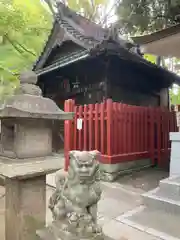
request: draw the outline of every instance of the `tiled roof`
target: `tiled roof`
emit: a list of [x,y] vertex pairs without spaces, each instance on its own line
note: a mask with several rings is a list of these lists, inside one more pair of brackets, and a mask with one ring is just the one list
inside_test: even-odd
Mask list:
[[[54,22],[52,29],[45,46],[39,58],[33,67],[33,70],[37,70],[41,68],[45,62],[53,48],[54,47],[58,44],[58,39],[59,41],[59,45],[63,40],[62,36],[58,36],[59,33],[63,31],[66,36],[67,37],[81,46],[85,49],[89,50],[93,48],[109,37],[113,38],[115,41],[119,41],[120,44],[125,44],[126,46],[126,42],[124,40],[116,39],[116,36],[114,36],[110,33],[109,29],[105,29],[100,26],[77,14],[61,3],[59,3],[57,17],[56,15],[56,20]],[[128,43],[127,44],[128,45],[132,46],[132,44]]]
[[[47,42],[43,50],[41,55],[35,64],[33,70],[40,74],[48,72],[49,70],[56,69],[63,66],[67,65],[67,64],[89,56],[95,53],[101,53],[105,50],[108,50],[109,54],[113,54],[117,55],[121,58],[135,63],[140,64],[150,70],[151,69],[159,74],[164,78],[170,78],[170,81],[180,83],[180,78],[176,75],[154,64],[153,64],[142,58],[141,54],[136,50],[138,49],[134,44],[127,42],[122,39],[118,38],[116,34],[112,34],[108,29],[105,29],[98,25],[77,14],[61,3],[59,3],[58,11],[57,16]],[[62,42],[67,40],[67,39],[72,41],[81,47],[82,50],[77,50],[77,52],[74,52],[60,58],[49,66],[43,68],[46,61],[52,51],[57,45],[61,45]]]

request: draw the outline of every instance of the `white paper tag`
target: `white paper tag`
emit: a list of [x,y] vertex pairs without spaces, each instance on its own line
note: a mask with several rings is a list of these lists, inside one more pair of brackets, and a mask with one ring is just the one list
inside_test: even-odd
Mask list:
[[78,130],[82,130],[83,120],[84,119],[78,118],[77,121],[77,128]]

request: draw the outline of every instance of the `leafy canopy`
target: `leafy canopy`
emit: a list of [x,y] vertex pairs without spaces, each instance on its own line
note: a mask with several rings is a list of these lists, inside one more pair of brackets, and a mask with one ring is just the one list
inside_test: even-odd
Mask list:
[[2,97],[3,88],[5,96],[8,90],[11,94],[11,89],[17,86],[18,82],[16,74],[23,70],[31,68],[32,65],[36,60],[41,51],[44,44],[46,40],[52,25],[52,19],[51,15],[39,0],[25,0],[27,1],[19,0],[1,0],[0,5],[0,81],[1,85],[0,92]]
[[130,0],[120,0],[116,12],[118,16],[124,31],[132,34],[149,33],[172,25],[180,22],[180,0],[136,0],[138,1]]

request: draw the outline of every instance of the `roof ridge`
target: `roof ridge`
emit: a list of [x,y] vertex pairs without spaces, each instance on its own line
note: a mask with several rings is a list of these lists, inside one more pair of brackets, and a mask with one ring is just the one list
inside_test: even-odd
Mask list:
[[75,38],[80,41],[84,41],[88,48],[92,48],[93,47],[97,44],[100,42],[96,40],[91,37],[85,37],[71,25],[70,25],[68,21],[65,20],[67,19],[62,19],[58,16],[57,15],[57,20],[58,20],[60,25],[64,30]]

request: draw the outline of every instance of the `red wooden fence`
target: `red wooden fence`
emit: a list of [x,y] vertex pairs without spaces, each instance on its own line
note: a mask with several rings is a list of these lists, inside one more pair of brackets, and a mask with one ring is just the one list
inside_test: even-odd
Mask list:
[[[76,106],[74,100],[67,100],[65,103],[65,111],[70,112],[75,112],[75,116],[73,121],[65,121],[65,154],[66,164],[65,169],[67,170],[69,162],[68,153],[71,150],[99,150],[101,153],[101,162],[112,164],[125,161],[129,161],[147,158],[151,158],[153,164],[157,161],[158,166],[163,167],[168,165],[170,149],[169,132],[177,131],[175,112],[171,112],[166,109],[148,107],[134,106],[113,102],[110,98],[104,102],[99,104],[98,103],[81,106]],[[77,118],[83,119],[82,131],[77,129]]]

